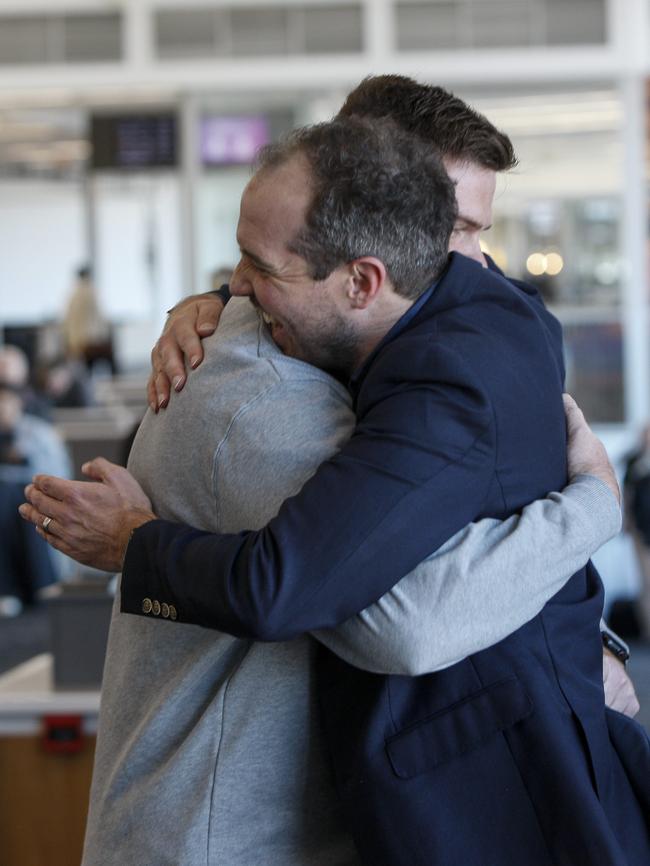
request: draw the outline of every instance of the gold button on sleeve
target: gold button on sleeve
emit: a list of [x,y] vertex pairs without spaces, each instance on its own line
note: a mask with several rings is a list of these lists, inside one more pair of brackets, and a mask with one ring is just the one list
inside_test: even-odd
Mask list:
[[143,601],[142,605],[142,609],[143,613],[147,614],[151,613],[152,609],[152,602],[150,598],[144,598]]

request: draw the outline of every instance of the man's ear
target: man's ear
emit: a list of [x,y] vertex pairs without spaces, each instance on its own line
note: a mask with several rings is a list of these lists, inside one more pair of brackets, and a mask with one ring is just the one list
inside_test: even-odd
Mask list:
[[346,294],[351,306],[357,309],[367,309],[378,296],[388,279],[385,266],[381,260],[370,256],[357,259],[349,263],[349,279]]

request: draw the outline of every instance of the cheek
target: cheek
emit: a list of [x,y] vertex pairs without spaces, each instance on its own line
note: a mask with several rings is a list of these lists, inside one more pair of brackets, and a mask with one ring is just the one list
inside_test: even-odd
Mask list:
[[455,252],[462,253],[461,237],[457,232],[452,232],[449,242],[449,252]]
[[273,288],[266,279],[258,276],[252,282],[254,296],[256,300],[263,309],[270,314],[277,312],[276,307],[277,306],[274,302],[274,293]]
[[471,257],[471,252],[472,246],[471,237],[465,232],[453,232],[450,238],[449,249],[452,252],[457,252]]
[[480,246],[480,235],[461,232],[458,233],[452,233],[449,245],[449,250],[453,252],[457,252],[480,263],[484,267],[488,266]]

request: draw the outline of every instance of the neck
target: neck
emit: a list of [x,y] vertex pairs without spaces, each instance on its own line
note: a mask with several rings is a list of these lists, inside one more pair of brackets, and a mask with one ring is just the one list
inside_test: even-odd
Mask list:
[[395,324],[411,307],[416,301],[393,294],[387,303],[380,305],[382,309],[373,309],[373,314],[368,320],[360,332],[360,339],[358,345],[358,355],[356,359],[357,368],[362,365],[377,347]]

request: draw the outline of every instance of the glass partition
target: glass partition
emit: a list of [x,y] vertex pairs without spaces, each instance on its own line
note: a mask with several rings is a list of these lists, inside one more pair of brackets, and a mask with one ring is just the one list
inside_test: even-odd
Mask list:
[[471,99],[472,103],[511,136],[520,161],[516,169],[499,178],[495,200],[493,228],[485,234],[485,247],[507,274],[535,285],[564,328],[568,390],[574,395],[592,423],[620,423],[624,421],[624,399],[622,305],[624,269],[621,240],[622,223],[623,147],[621,138],[622,110],[616,89],[604,88]]

